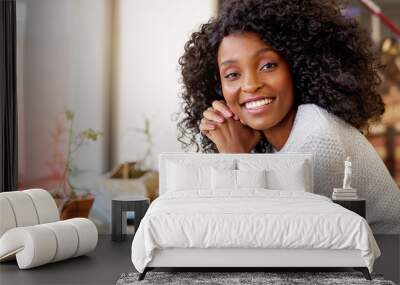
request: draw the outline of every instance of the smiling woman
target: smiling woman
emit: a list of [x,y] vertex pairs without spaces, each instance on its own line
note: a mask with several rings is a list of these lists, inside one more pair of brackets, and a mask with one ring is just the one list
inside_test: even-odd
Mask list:
[[[313,103],[325,109],[360,130],[366,128],[370,120],[378,119],[385,109],[376,88],[380,82],[378,75],[378,64],[375,56],[371,50],[371,41],[354,19],[343,18],[339,7],[332,0],[316,1],[312,0],[300,1],[281,0],[263,1],[225,1],[219,16],[202,25],[199,31],[193,33],[185,46],[185,51],[179,62],[182,68],[183,86],[183,109],[185,117],[178,124],[180,135],[178,139],[185,148],[193,145],[205,152],[231,152],[221,140],[210,138],[212,127],[216,125],[218,115],[223,119],[222,112],[233,89],[243,83],[249,84],[260,83],[268,78],[269,82],[274,79],[274,85],[284,85],[288,89],[293,88],[293,109],[304,103]],[[271,152],[274,148],[279,150],[288,135],[278,132],[275,136],[272,129],[261,136],[248,140],[248,144],[238,149]],[[270,96],[281,90],[272,88],[270,84],[265,84],[256,92],[248,92],[248,86],[241,86],[240,103],[255,96]],[[242,123],[251,125],[261,132],[262,123],[250,112],[236,107],[232,119],[239,119]],[[226,67],[222,62],[234,66],[232,61],[236,61],[235,72],[229,70],[228,78],[223,77],[221,72],[225,72]],[[257,48],[271,48],[273,50],[254,55],[251,62],[248,55]],[[200,131],[207,134],[200,137],[200,144],[196,138]],[[250,132],[238,127],[234,131]],[[247,45],[253,49],[248,51],[243,45]],[[274,114],[276,120],[284,118]],[[265,68],[259,64],[268,64]],[[224,109],[229,112],[229,108]]]
[[343,161],[350,155],[354,166],[353,185],[367,201],[367,218],[374,232],[387,233],[400,233],[400,191],[379,156],[363,134],[371,122],[379,119],[384,111],[384,104],[376,89],[380,82],[378,71],[380,66],[373,51],[370,38],[354,19],[344,18],[339,7],[333,0],[225,0],[219,16],[211,19],[192,34],[185,46],[185,51],[179,62],[182,68],[183,85],[182,106],[184,118],[177,124],[180,134],[178,138],[184,148],[194,145],[202,152],[237,153],[294,152],[306,152],[315,154],[314,177],[315,193],[330,197],[333,189],[341,185],[343,177]]

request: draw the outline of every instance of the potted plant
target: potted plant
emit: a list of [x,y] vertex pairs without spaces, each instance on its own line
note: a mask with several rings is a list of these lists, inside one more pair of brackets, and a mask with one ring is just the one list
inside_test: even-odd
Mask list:
[[[90,128],[84,130],[78,133],[75,132],[74,125],[75,113],[66,107],[65,111],[65,115],[68,125],[68,138],[67,151],[64,168],[58,188],[53,194],[57,202],[60,212],[60,219],[67,219],[75,217],[88,217],[94,201],[94,196],[91,194],[89,189],[82,188],[74,185],[72,178],[82,172],[73,162],[73,156],[81,147],[87,144],[91,141],[97,141],[103,134]],[[77,190],[79,190],[79,195],[77,191]]]
[[153,159],[153,155],[152,151],[153,143],[151,128],[151,123],[150,118],[143,114],[144,120],[144,128],[139,128],[135,127],[127,129],[136,133],[142,140],[144,139],[146,147],[142,158],[136,161],[127,161],[119,165],[112,170],[109,177],[112,179],[141,179],[147,190],[147,197],[152,201],[158,197],[159,177],[158,171],[152,170]]

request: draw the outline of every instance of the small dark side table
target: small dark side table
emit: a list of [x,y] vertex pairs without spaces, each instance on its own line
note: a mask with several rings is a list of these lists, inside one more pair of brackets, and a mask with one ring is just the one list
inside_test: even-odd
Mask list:
[[332,199],[333,202],[338,204],[347,209],[352,211],[356,213],[365,219],[366,217],[366,200],[362,198],[358,198],[360,199],[344,200],[340,200]]
[[134,212],[134,220],[135,234],[140,223],[146,212],[148,208],[150,203],[149,199],[144,197],[126,196],[120,196],[112,199],[112,241],[122,241],[126,239],[126,235],[127,221],[126,212],[130,211]]

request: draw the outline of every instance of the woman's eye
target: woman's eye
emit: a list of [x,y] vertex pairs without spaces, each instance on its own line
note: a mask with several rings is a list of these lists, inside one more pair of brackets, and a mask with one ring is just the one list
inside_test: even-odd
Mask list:
[[224,78],[229,79],[236,77],[238,74],[238,73],[233,72],[231,73],[230,73],[224,76]]
[[268,63],[264,65],[261,67],[261,70],[267,69],[267,70],[272,68],[276,66],[278,64],[274,63]]

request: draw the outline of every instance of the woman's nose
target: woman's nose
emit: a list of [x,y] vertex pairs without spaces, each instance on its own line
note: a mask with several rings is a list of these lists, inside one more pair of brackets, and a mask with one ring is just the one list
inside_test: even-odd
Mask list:
[[244,76],[244,79],[242,83],[242,91],[249,93],[255,93],[258,89],[262,87],[262,83],[259,80],[257,75],[253,73],[249,73]]

